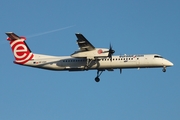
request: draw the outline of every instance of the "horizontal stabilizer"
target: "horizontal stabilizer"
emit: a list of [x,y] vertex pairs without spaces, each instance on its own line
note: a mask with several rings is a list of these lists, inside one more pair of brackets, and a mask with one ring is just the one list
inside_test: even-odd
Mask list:
[[12,32],[6,32],[7,37],[8,36],[7,40],[11,41],[14,40],[23,39],[21,38],[26,39],[25,37],[20,37],[14,33]]

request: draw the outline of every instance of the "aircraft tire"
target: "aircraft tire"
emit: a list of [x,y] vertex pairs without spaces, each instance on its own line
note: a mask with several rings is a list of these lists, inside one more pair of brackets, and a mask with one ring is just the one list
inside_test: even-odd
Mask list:
[[166,72],[166,69],[164,68],[161,70],[164,72]]
[[99,76],[98,78],[97,76],[95,79],[96,82],[99,82],[100,80]]

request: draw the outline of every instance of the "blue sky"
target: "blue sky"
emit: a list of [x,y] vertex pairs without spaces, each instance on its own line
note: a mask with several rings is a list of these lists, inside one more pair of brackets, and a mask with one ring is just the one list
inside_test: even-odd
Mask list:
[[[150,0],[127,0],[94,0],[88,1],[78,0],[74,1],[64,0],[38,1],[33,0],[29,1],[19,0],[2,0],[0,10],[1,19],[0,20],[0,53],[1,57],[0,74],[0,120],[55,120],[59,119],[74,120],[93,120],[107,120],[112,119],[117,120],[121,119],[126,120],[180,120],[180,84],[179,63],[180,59],[179,54],[180,22],[180,2],[177,0],[158,0],[154,1]],[[123,54],[144,54],[155,53],[159,54],[173,62],[174,66],[167,69],[167,73],[163,73],[161,68],[157,69],[136,69],[124,70],[121,75],[117,69],[113,72],[104,72],[99,83],[94,82],[96,71],[76,72],[60,72],[50,71],[26,67],[13,64],[14,59],[8,41],[7,43],[5,32],[12,31],[19,35],[27,37],[27,43],[33,52],[37,53],[53,55],[69,55],[78,49],[76,42],[75,32],[81,32],[95,47],[109,47],[110,42],[116,51],[116,55]],[[67,27],[69,28],[35,37],[30,37],[38,34]]]

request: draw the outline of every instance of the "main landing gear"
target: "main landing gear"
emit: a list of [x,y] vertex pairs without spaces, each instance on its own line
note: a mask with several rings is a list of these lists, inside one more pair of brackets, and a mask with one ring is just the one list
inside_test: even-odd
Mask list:
[[98,82],[100,81],[100,78],[99,78],[103,71],[99,71],[98,69],[97,74],[96,78],[95,76],[95,81]]
[[88,70],[89,66],[93,60],[94,59],[87,59],[87,62],[85,66],[84,67],[85,70]]

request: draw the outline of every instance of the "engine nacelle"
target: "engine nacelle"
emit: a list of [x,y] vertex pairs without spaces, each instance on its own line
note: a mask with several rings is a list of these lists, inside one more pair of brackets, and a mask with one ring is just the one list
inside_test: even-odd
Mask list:
[[109,52],[108,53],[109,49],[101,48],[96,48],[96,49],[89,51],[77,51],[72,54],[71,53],[71,57],[79,58],[80,57],[91,58],[91,59],[99,57],[107,57]]

